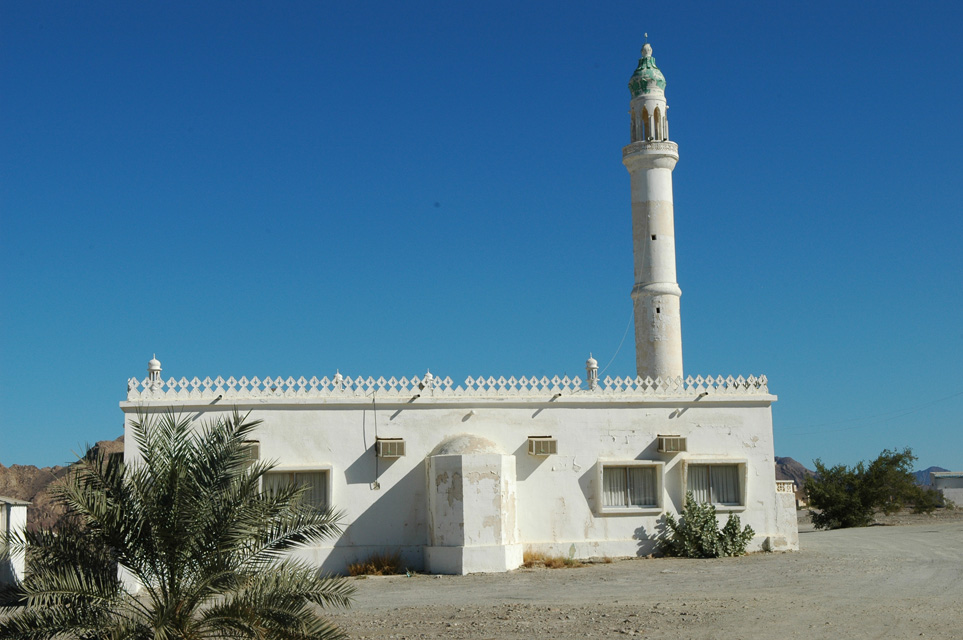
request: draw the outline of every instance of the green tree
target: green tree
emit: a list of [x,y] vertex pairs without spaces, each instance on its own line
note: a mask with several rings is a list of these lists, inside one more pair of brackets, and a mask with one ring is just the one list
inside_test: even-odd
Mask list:
[[[218,418],[196,429],[191,418],[168,413],[159,417],[142,416],[133,426],[134,438],[142,453],[142,461],[125,467],[119,459],[85,458],[59,488],[57,498],[67,507],[68,517],[54,530],[43,529],[6,541],[9,545],[26,547],[29,573],[15,591],[25,606],[0,622],[0,638],[31,640],[60,637],[88,640],[242,638],[289,640],[344,637],[341,631],[321,615],[319,607],[348,606],[353,588],[341,578],[322,577],[317,569],[292,558],[290,551],[338,535],[340,514],[306,505],[303,487],[290,486],[271,493],[262,492],[260,479],[271,466],[250,460],[245,442],[259,422],[234,412],[233,416]],[[118,576],[118,567],[144,588],[137,596]]]
[[917,485],[912,470],[916,458],[909,447],[901,451],[884,450],[879,457],[868,464],[861,461],[853,467],[842,465],[826,467],[819,458],[814,461],[816,475],[806,479],[805,488],[811,508],[809,512],[815,528],[831,529],[871,525],[877,512],[891,514],[912,503],[915,512],[930,512],[939,504],[932,489],[925,489]]
[[667,556],[702,558],[743,555],[747,545],[755,533],[749,525],[742,529],[739,517],[734,514],[730,514],[724,527],[719,530],[715,507],[707,503],[697,503],[691,491],[686,493],[685,506],[680,514],[681,520],[677,521],[672,514],[666,514],[665,519],[666,532],[659,540],[660,550]]

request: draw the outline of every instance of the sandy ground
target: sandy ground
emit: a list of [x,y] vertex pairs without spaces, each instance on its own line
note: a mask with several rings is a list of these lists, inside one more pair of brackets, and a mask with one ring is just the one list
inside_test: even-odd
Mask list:
[[711,560],[667,559],[629,559],[572,569],[522,569],[506,574],[481,574],[466,576],[396,576],[353,579],[358,591],[352,610],[327,613],[354,638],[433,639],[621,638],[627,636],[673,639],[706,638],[926,638],[963,639],[963,510],[933,518],[903,515],[882,519],[891,525],[833,531],[813,531],[803,517],[800,528],[801,551]]

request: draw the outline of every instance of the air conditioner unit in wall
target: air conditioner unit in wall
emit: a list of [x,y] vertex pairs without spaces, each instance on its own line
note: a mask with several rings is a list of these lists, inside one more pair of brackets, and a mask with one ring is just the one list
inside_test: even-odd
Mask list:
[[378,438],[376,441],[376,456],[383,458],[397,458],[405,456],[406,452],[405,440],[401,438]]
[[675,435],[658,435],[658,452],[665,453],[675,453],[687,451],[687,438]]
[[557,440],[549,436],[530,436],[528,439],[528,451],[529,455],[540,456],[557,455]]

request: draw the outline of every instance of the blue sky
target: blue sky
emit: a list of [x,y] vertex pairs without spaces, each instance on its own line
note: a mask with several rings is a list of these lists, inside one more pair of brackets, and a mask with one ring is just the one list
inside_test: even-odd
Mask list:
[[912,446],[923,466],[963,467],[963,283],[959,28],[963,15],[960,3],[756,2],[629,2],[183,3],[5,2],[0,12],[0,464],[68,463],[83,444],[120,435],[127,378],[145,376],[147,360],[156,352],[167,376],[422,375],[581,375],[590,350],[610,375],[634,375],[632,332],[619,347],[631,315],[632,259],[628,175],[620,161],[628,135],[629,80],[646,32],[666,78],[672,129],[682,157],[674,173],[677,251],[686,374],[767,374],[773,393],[776,455],[852,464],[888,448]]

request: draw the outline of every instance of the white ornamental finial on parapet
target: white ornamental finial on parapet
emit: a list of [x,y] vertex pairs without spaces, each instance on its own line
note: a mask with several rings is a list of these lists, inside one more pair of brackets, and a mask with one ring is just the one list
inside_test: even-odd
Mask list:
[[433,379],[434,377],[430,370],[426,370],[426,373],[422,381],[422,388],[430,390],[433,385]]
[[590,356],[586,363],[586,370],[587,376],[586,378],[589,390],[593,390],[597,388],[598,382],[598,362],[593,358],[590,351]]
[[162,370],[160,361],[156,359],[156,353],[148,363],[148,377],[149,383],[153,386],[155,386],[161,382],[161,372]]
[[333,379],[334,386],[335,390],[343,391],[344,387],[344,379],[338,368]]

